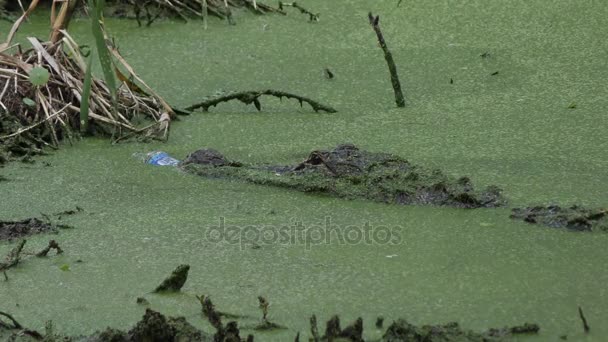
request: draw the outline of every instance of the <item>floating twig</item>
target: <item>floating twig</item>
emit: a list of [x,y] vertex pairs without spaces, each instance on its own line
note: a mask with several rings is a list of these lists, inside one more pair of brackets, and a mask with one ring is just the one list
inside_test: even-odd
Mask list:
[[[0,311],[0,316],[3,316],[7,318],[11,321],[12,326],[6,323],[0,319],[0,328],[4,328],[8,330],[19,330],[19,334],[32,337],[35,340],[42,340],[45,338],[39,332],[25,328],[11,315],[5,312]],[[14,338],[16,335],[11,336]]]
[[154,291],[155,293],[162,292],[175,292],[180,291],[187,279],[190,266],[188,265],[184,264],[178,266],[171,274],[171,275],[164,280]]
[[50,240],[47,247],[42,250],[35,255],[38,257],[46,257],[51,249],[55,249],[57,254],[62,254],[63,252],[58,243],[54,240]]
[[584,332],[587,333],[590,331],[590,328],[584,315],[582,308],[579,306],[578,308],[579,316],[583,324]]
[[392,86],[394,91],[397,107],[405,107],[405,99],[401,87],[397,72],[397,69],[395,64],[391,53],[387,46],[380,28],[379,25],[379,16],[374,16],[370,11],[368,15],[370,25],[371,25],[374,30],[377,36],[379,44],[384,53],[384,56],[388,66],[390,74]]
[[297,4],[297,2],[286,3],[286,2],[279,1],[279,10],[283,10],[284,6],[288,7],[292,7],[297,9],[303,14],[305,14],[309,16],[309,21],[311,22],[315,22],[319,21],[319,17],[320,13],[313,13]]
[[283,97],[298,100],[301,106],[305,103],[309,104],[315,112],[323,111],[329,113],[333,113],[337,112],[334,108],[327,106],[305,97],[281,91],[273,90],[267,89],[269,90],[255,91],[248,91],[236,92],[209,99],[197,104],[187,107],[186,110],[191,111],[201,108],[206,112],[211,107],[213,107],[220,103],[232,100],[238,100],[247,105],[253,103],[259,112],[261,109],[261,105],[258,98],[264,95],[273,96],[282,99]]
[[28,241],[24,239],[19,242],[17,246],[11,250],[7,256],[6,256],[4,261],[0,263],[0,272],[3,272],[6,281],[8,277],[6,273],[6,270],[17,265],[20,261],[21,253],[25,244]]
[[7,318],[11,321],[13,326],[12,327],[8,325],[1,320],[0,321],[0,327],[3,327],[9,329],[23,329],[23,326],[11,315],[7,313],[0,311],[0,316],[3,316]]

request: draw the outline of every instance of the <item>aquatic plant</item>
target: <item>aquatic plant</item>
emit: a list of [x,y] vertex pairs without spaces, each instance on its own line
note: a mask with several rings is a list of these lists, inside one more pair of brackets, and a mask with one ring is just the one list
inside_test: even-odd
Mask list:
[[[98,135],[112,135],[116,141],[133,136],[167,139],[170,120],[175,116],[173,109],[142,80],[122,57],[105,32],[100,12],[104,0],[91,0],[88,4],[96,6],[89,11],[94,19],[92,28],[97,44],[96,52],[99,57],[104,73],[104,81],[90,74],[91,55],[86,63],[87,53],[66,31],[76,5],[76,0],[62,2],[54,0],[51,12],[51,29],[49,41],[42,41],[33,37],[26,38],[32,47],[24,50],[23,45],[11,43],[19,27],[38,5],[39,0],[33,0],[27,9],[15,22],[8,34],[6,41],[0,45],[0,99],[0,140],[2,144],[0,151],[0,161],[17,156],[27,156],[41,153],[43,147],[58,148],[60,141],[66,138],[71,140],[74,131],[88,129]],[[139,115],[149,119],[151,123],[142,127],[134,123]],[[121,82],[117,85],[114,74]]]
[[260,323],[253,328],[254,330],[259,331],[266,331],[273,330],[286,329],[286,327],[270,321],[268,318],[269,309],[270,305],[269,301],[263,296],[258,296],[259,306],[262,312],[262,319]]

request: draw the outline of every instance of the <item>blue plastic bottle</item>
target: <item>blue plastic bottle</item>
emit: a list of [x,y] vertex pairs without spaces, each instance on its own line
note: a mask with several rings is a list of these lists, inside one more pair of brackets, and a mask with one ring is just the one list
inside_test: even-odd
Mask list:
[[159,151],[155,151],[147,154],[145,161],[148,164],[159,166],[177,166],[180,161],[170,156],[165,152]]

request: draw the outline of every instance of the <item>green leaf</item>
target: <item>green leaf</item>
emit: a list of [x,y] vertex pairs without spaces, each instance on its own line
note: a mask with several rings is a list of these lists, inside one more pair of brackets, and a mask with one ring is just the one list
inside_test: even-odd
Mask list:
[[25,96],[22,100],[24,104],[30,107],[36,107],[36,102],[30,98],[26,97]]
[[107,46],[102,28],[102,22],[101,24],[103,9],[105,5],[105,0],[89,0],[89,4],[92,22],[92,32],[95,40],[100,62],[103,72],[105,81],[109,89],[111,94],[114,113],[116,113],[118,108],[117,99],[117,91],[116,82],[114,76],[114,69],[110,51]]
[[42,86],[46,84],[49,80],[50,76],[49,72],[44,68],[42,67],[34,67],[29,73],[29,82],[36,86]]
[[88,125],[89,110],[90,105],[89,102],[91,90],[92,76],[92,61],[94,56],[93,55],[88,59],[87,66],[85,76],[83,82],[83,88],[81,101],[80,112],[80,128],[81,132],[86,132]]
[[61,269],[59,270],[66,271],[70,271],[70,266],[68,264],[64,264],[59,267]]

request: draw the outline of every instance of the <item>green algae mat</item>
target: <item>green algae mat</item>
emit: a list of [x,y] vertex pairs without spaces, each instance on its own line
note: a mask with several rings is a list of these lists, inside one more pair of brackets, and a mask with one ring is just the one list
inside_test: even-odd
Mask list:
[[[54,235],[29,235],[26,249],[39,252],[53,238],[63,247],[62,255],[28,259],[8,272],[9,282],[0,275],[0,311],[10,312],[22,325],[44,332],[45,321],[53,320],[56,333],[85,336],[108,326],[128,332],[145,314],[146,307],[135,300],[144,296],[151,308],[171,317],[182,316],[199,330],[214,331],[201,314],[197,295],[209,295],[219,310],[249,317],[239,320],[239,327],[255,326],[260,320],[259,295],[271,301],[269,319],[288,328],[267,333],[241,329],[241,338],[252,332],[259,341],[292,341],[299,330],[302,341],[309,337],[309,317],[315,313],[321,326],[336,313],[348,324],[362,316],[365,340],[380,340],[392,321],[402,318],[419,327],[457,321],[463,329],[475,331],[534,322],[542,329],[529,340],[585,339],[577,308],[581,305],[591,328],[588,339],[601,340],[608,334],[605,290],[608,235],[546,228],[508,219],[512,207],[547,206],[605,208],[608,202],[608,184],[605,134],[608,72],[605,65],[608,8],[597,2],[563,1],[402,1],[331,1],[309,0],[301,4],[321,14],[318,23],[298,14],[257,16],[244,11],[234,11],[235,26],[213,19],[206,30],[199,21],[158,20],[150,28],[138,28],[136,21],[106,19],[106,25],[127,60],[149,84],[174,106],[187,107],[212,94],[255,89],[279,89],[318,100],[339,110],[329,115],[290,102],[264,98],[262,112],[237,102],[222,103],[207,113],[195,113],[173,124],[169,143],[130,143],[111,146],[106,140],[87,139],[36,160],[34,164],[11,163],[0,170],[0,220],[15,222],[47,215],[52,223],[72,226]],[[479,189],[497,185],[509,200],[508,207],[465,210],[461,208],[393,205],[361,199],[348,200],[231,180],[197,177],[174,168],[156,168],[139,162],[131,155],[160,149],[181,160],[200,148],[212,148],[245,165],[298,165],[312,150],[330,149],[347,141],[364,150],[398,155],[415,165],[442,170],[451,180],[467,175]],[[405,108],[395,109],[388,71],[366,14],[371,10],[381,17],[382,30],[395,60],[408,103]],[[190,264],[189,278],[180,293],[159,295],[150,293],[177,265]],[[49,16],[41,14],[21,28],[19,40],[31,33],[46,37]],[[82,42],[90,41],[88,21],[75,20],[69,30]],[[394,233],[394,240],[373,239],[373,231]],[[83,211],[60,219],[53,215],[79,206]],[[0,256],[15,248],[15,242],[0,242]],[[385,317],[384,330],[374,327],[378,316]],[[301,227],[312,233],[300,239],[296,234]],[[11,24],[0,22],[0,31],[6,32]],[[330,230],[330,241],[317,235]],[[335,75],[328,80],[325,67]],[[229,238],[227,232],[242,232]]]

